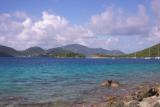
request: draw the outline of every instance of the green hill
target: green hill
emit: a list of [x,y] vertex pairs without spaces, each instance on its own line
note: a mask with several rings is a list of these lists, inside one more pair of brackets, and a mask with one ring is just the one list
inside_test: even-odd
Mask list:
[[5,53],[0,52],[0,57],[14,57],[11,55],[9,55]]
[[21,54],[24,56],[40,56],[45,54],[45,50],[39,47],[31,47],[23,51],[21,51]]
[[155,45],[151,47],[144,49],[144,50],[132,53],[131,54],[123,55],[123,57],[158,57],[159,56],[160,58],[160,44],[156,44],[158,45]]
[[66,52],[64,53],[60,53],[50,54],[49,57],[58,58],[82,58],[86,57],[82,54],[70,52]]
[[64,49],[59,47],[60,48],[54,48],[47,50],[47,51],[46,55],[50,57],[59,58],[84,58],[85,56],[85,55],[78,53],[77,53],[67,50]]
[[6,46],[0,45],[0,57],[5,57],[3,56],[7,57],[14,56],[18,56],[19,54],[19,52],[12,48]]

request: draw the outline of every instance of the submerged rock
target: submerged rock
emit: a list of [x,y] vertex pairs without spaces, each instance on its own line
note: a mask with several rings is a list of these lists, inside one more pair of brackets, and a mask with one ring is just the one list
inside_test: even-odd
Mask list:
[[110,80],[106,80],[102,82],[101,85],[103,87],[110,87],[111,86],[111,82],[113,81]]
[[100,84],[102,85],[100,86],[104,87],[108,87],[109,89],[109,87],[116,88],[120,86],[120,83],[118,81],[112,80],[106,80]]
[[117,81],[112,81],[111,83],[111,87],[114,88],[116,88],[120,86],[120,83]]

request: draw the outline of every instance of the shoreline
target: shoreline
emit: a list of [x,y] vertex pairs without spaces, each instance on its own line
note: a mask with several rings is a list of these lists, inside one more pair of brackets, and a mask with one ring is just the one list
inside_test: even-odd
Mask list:
[[[5,100],[0,100],[0,107],[160,107],[160,83],[151,84],[147,83],[149,84],[142,84],[135,87],[124,94],[118,95],[114,95],[113,93],[109,95],[105,95],[101,97],[102,99],[98,101],[94,102],[70,102],[65,101],[47,102],[39,102],[29,103],[25,103],[25,99],[22,97],[11,97]],[[109,89],[112,89],[114,91],[116,91],[121,88],[119,87],[113,87]],[[113,89],[117,88],[116,89],[116,90]],[[24,103],[23,101],[24,99]],[[106,88],[107,90],[107,87]]]

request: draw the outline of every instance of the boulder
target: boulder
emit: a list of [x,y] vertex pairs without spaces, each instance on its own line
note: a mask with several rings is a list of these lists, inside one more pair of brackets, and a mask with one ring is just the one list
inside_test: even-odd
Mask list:
[[138,101],[142,101],[143,100],[143,96],[141,92],[137,92],[132,95],[132,99]]
[[120,83],[117,81],[112,81],[111,83],[111,87],[114,88],[116,88],[120,86]]
[[159,96],[158,90],[155,88],[150,88],[148,91],[143,94],[143,98],[145,98],[155,96]]
[[151,88],[147,89],[149,88],[145,89],[145,88],[141,90],[136,92],[133,94],[132,95],[132,99],[134,100],[141,101],[145,98],[151,97],[154,96],[159,96],[159,93],[157,89],[155,88]]
[[120,86],[120,83],[118,81],[112,80],[106,80],[102,82],[101,85],[102,87],[106,87],[111,88],[109,87],[113,88],[116,88]]
[[102,82],[101,85],[103,87],[110,87],[111,85],[112,80],[106,80]]
[[139,104],[139,102],[134,100],[129,103],[129,107],[140,107]]

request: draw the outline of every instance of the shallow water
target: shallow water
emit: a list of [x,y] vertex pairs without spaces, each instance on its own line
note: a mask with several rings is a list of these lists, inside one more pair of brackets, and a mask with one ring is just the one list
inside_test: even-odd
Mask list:
[[6,99],[12,97],[18,96],[24,102],[34,102],[57,101],[66,101],[87,102],[97,100],[101,96],[106,94],[117,94],[120,92],[126,92],[126,89],[123,88],[116,90],[112,93],[113,90],[101,88],[99,85],[103,80],[110,79],[117,80],[124,84],[128,87],[132,87],[138,84],[149,82],[160,82],[160,60],[156,60],[132,59],[64,59],[42,58],[0,58],[0,99]]

